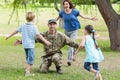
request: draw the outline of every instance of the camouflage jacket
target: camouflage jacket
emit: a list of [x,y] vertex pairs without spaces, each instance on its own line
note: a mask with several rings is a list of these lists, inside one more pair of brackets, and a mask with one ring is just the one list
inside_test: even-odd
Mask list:
[[37,39],[36,41],[41,43],[44,44],[44,55],[48,55],[52,53],[53,54],[57,53],[61,53],[60,49],[64,47],[66,45],[68,45],[75,48],[78,48],[79,44],[76,43],[69,38],[64,34],[56,31],[56,33],[54,34],[49,34],[48,30],[47,32],[41,33],[43,37],[47,40],[53,44],[50,46],[45,45],[40,39]]

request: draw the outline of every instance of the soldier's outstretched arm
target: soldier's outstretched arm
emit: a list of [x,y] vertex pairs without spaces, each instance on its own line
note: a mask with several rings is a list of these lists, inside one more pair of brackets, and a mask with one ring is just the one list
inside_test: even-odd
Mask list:
[[65,45],[68,45],[72,47],[77,48],[79,47],[79,44],[73,41],[68,37],[66,35],[64,36],[65,40]]

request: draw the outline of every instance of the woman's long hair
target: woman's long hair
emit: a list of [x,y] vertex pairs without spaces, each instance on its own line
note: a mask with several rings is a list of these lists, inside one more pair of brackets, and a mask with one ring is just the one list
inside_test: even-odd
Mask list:
[[92,25],[88,25],[86,26],[85,27],[85,31],[86,29],[88,33],[94,35],[92,37],[95,45],[97,49],[98,47],[98,46],[96,42],[95,35],[95,30],[94,30]]
[[70,6],[70,10],[71,9],[75,8],[75,6],[73,6],[72,2],[69,0],[64,0],[63,2],[63,6],[65,2],[68,2]]

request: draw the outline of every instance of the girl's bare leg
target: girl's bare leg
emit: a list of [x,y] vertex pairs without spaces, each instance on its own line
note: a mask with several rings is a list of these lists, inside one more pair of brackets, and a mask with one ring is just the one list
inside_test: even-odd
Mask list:
[[102,76],[99,72],[99,79],[97,80],[103,80]]
[[[97,79],[98,80],[103,80],[102,76],[99,72]],[[92,68],[91,67],[90,72],[91,72],[95,74],[98,72],[94,69]]]
[[96,74],[97,71],[95,69],[91,68],[90,71],[91,72],[95,74]]

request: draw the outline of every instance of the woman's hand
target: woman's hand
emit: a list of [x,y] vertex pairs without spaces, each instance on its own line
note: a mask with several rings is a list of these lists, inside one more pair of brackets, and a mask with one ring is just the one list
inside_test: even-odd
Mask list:
[[99,20],[95,17],[91,18],[92,22],[93,21]]

